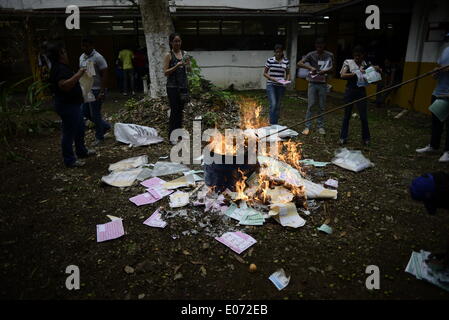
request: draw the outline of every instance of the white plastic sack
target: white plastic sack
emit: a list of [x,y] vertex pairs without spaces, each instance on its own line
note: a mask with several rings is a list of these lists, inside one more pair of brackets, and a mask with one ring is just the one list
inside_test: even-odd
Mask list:
[[149,127],[132,124],[120,123],[116,123],[114,126],[114,134],[117,141],[136,147],[141,146],[153,144],[162,142],[163,138],[159,136],[157,130]]
[[144,169],[145,168],[134,168],[136,169],[132,169],[124,171],[114,171],[109,174],[110,175],[104,176],[103,176],[101,180],[105,183],[116,187],[128,187],[132,185],[140,174],[141,174]]
[[[287,129],[287,126],[275,125],[270,126],[263,127],[256,129],[247,129],[243,132],[247,137],[251,137],[255,138],[257,134],[257,137],[262,141],[266,140],[271,141],[279,141],[282,139],[296,137],[299,133],[291,129]],[[264,139],[264,137],[270,135],[269,137]],[[278,132],[282,130],[285,131]]]
[[141,156],[125,159],[110,165],[109,166],[108,170],[111,171],[121,171],[130,169],[140,167],[146,164],[148,164],[148,157],[147,155],[143,155]]
[[96,75],[94,66],[92,61],[88,61],[86,65],[86,71],[80,79],[79,81],[81,89],[82,89],[83,98],[85,103],[95,101],[96,99],[93,93],[92,92],[92,88],[94,80],[94,76]]
[[335,156],[331,162],[336,165],[345,169],[356,172],[359,172],[367,168],[375,166],[369,159],[365,158],[361,152],[356,150],[352,151],[345,148],[343,148],[336,151]]
[[370,68],[367,68],[364,75],[368,83],[374,83],[379,81],[382,79],[380,73],[376,71],[376,69],[372,67],[368,67]]

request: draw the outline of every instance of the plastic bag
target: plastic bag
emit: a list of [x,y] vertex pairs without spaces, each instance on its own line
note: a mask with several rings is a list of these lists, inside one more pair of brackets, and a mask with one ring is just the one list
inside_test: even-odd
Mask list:
[[114,134],[117,141],[128,144],[135,147],[153,144],[162,142],[163,138],[159,136],[157,130],[149,127],[132,124],[120,123],[116,123],[114,126]]
[[336,151],[335,157],[332,159],[332,163],[338,166],[351,171],[358,172],[370,167],[373,167],[374,165],[369,159],[365,158],[361,152],[356,150],[352,151],[345,148],[343,148]]
[[141,156],[135,157],[122,160],[113,164],[110,164],[108,170],[111,171],[119,171],[128,170],[128,169],[140,167],[146,164],[148,164],[148,157],[147,155],[143,155]]
[[174,174],[182,172],[189,171],[190,169],[184,165],[182,164],[170,162],[157,161],[152,171],[152,176],[154,177],[168,175]]
[[108,176],[103,176],[101,180],[105,183],[112,186],[119,187],[128,187],[132,185],[140,174],[141,174],[144,169],[145,168],[134,168],[136,169],[132,169],[124,171],[115,171],[111,172]]

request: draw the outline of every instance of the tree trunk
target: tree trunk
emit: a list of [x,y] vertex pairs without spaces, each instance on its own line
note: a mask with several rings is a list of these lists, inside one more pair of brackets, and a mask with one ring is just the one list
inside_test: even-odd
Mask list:
[[166,53],[169,52],[169,45],[168,38],[171,32],[173,32],[174,28],[170,15],[168,3],[168,0],[141,0],[139,2],[146,42],[149,66],[150,84],[149,93],[151,98],[155,98],[165,96],[166,92],[165,88],[166,80],[163,69],[163,60]]

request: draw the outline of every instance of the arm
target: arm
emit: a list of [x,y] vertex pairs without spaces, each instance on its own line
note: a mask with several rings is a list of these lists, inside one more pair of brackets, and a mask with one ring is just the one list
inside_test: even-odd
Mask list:
[[100,71],[101,82],[100,89],[100,93],[99,91],[98,99],[103,100],[105,97],[105,95],[107,87],[106,88],[108,70],[109,69],[105,68],[101,70]]
[[341,78],[344,79],[349,79],[357,75],[354,74],[356,73],[349,72],[349,69],[347,65],[344,65],[340,73]]
[[326,74],[330,74],[333,73],[334,70],[333,55],[330,59],[330,63],[329,67],[318,72],[318,74],[322,75]]
[[277,82],[277,80],[272,77],[268,74],[269,68],[267,67],[265,67],[263,76],[267,79],[273,81],[273,82]]
[[177,69],[181,66],[183,65],[182,61],[178,62],[176,65],[171,68],[169,68],[169,64],[171,59],[171,56],[168,52],[164,59],[164,73],[167,78],[170,75]]
[[290,70],[288,67],[286,70],[286,78],[284,78],[288,81],[292,80],[291,79]]
[[298,67],[306,69],[312,72],[312,73],[317,71],[316,70],[314,67],[305,64],[306,60],[306,59],[305,57],[304,59],[300,60],[297,64]]
[[68,79],[62,79],[58,81],[58,87],[63,91],[67,92],[74,88],[77,83],[84,73],[85,71],[85,69],[81,68],[79,71],[70,78]]

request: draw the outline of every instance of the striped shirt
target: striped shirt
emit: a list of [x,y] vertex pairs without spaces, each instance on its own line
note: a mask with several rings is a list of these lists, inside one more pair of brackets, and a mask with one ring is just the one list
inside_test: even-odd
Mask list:
[[[281,62],[277,61],[275,57],[274,56],[266,60],[267,61],[264,67],[268,68],[268,74],[271,78],[282,80],[280,79],[285,79],[286,73],[288,69],[289,71],[289,61],[288,59],[284,57],[281,61]],[[267,79],[267,84],[270,83],[277,85],[282,85]]]

